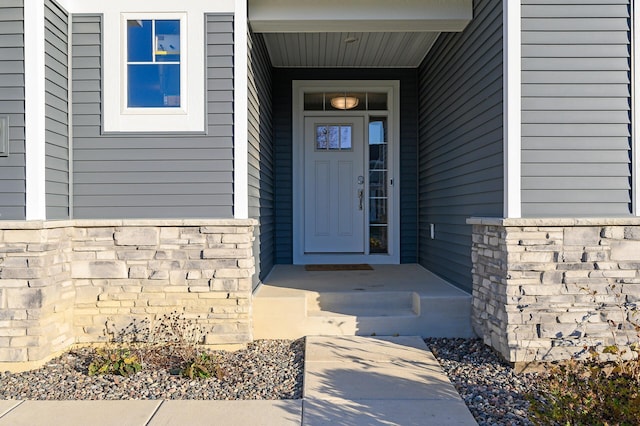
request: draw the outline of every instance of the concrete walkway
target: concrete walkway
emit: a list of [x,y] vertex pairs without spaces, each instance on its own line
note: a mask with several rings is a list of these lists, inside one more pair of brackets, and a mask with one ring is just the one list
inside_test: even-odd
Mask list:
[[270,426],[303,425],[307,426],[328,425],[358,426],[363,425],[477,425],[468,409],[420,337],[307,337],[305,361],[304,400],[246,401],[0,401],[0,425],[124,426],[197,425],[261,425]]

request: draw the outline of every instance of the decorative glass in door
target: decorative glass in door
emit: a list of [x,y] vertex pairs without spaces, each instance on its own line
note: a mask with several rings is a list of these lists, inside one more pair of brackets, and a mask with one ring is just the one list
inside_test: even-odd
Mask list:
[[324,124],[316,126],[316,130],[315,151],[334,151],[338,150],[343,151],[352,149],[352,126],[348,124],[343,125]]

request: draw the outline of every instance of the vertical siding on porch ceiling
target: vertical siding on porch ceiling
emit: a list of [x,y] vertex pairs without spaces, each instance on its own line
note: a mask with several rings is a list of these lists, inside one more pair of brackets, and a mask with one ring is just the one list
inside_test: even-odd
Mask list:
[[117,60],[117,58],[102,58],[102,20],[100,15],[73,15],[73,111],[74,159],[73,168],[74,218],[233,218],[233,16],[211,14],[206,17],[207,87],[207,134],[101,134],[101,60]]
[[256,272],[253,278],[253,287],[268,274],[274,264],[274,190],[273,135],[272,93],[271,86],[272,73],[271,65],[262,34],[254,34],[250,32],[248,38],[248,49],[249,53],[248,64],[248,130],[249,211],[249,217],[259,220],[254,232],[255,238],[253,251],[256,264]]
[[24,21],[23,0],[3,0],[0,6],[0,115],[9,117],[10,132],[9,147],[9,156],[0,158],[0,220],[25,219],[25,112],[24,71]]
[[[501,216],[503,207],[503,164],[502,17],[502,2],[490,0],[474,1],[474,18],[463,33],[442,33],[419,69],[419,86],[420,98],[419,123],[419,263],[466,290],[471,291],[471,227],[464,222],[470,216]],[[435,239],[430,239],[430,224],[435,224]]]
[[417,259],[417,132],[416,126],[418,102],[416,71],[411,69],[336,69],[276,68],[274,72],[273,88],[275,168],[275,186],[276,224],[275,235],[276,263],[291,264],[293,261],[292,150],[292,80],[400,80],[400,222],[400,263],[415,263]]
[[69,91],[68,76],[68,13],[52,0],[45,0],[45,102],[46,106],[45,137],[45,161],[46,213],[47,219],[65,219],[69,217],[69,144],[68,95]]
[[601,216],[630,214],[630,203],[630,4],[629,0],[572,1],[554,1],[522,0],[522,210],[524,216]]

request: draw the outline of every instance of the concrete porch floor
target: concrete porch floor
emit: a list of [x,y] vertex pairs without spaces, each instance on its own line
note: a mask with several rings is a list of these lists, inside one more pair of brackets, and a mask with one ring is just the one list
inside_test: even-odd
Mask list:
[[373,265],[373,270],[359,271],[306,271],[303,265],[276,265],[264,282],[253,294],[253,326],[254,338],[295,338],[311,335],[419,335],[425,337],[473,337],[470,320],[471,306],[471,295],[461,290],[417,264]]

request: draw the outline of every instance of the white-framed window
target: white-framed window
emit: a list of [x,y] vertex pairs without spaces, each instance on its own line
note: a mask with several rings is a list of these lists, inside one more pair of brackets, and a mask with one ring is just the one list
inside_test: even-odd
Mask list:
[[181,110],[183,93],[185,86],[183,64],[181,60],[181,52],[186,50],[186,46],[182,46],[185,16],[170,18],[167,16],[162,19],[126,19],[126,35],[125,52],[126,62],[124,83],[126,95],[123,99],[125,111],[137,112],[148,109],[165,108]]
[[112,43],[105,37],[103,97],[104,107],[103,130],[107,132],[203,132],[205,128],[205,86],[204,82],[205,52],[203,15],[183,12],[138,12],[118,14],[119,24],[118,43]]

